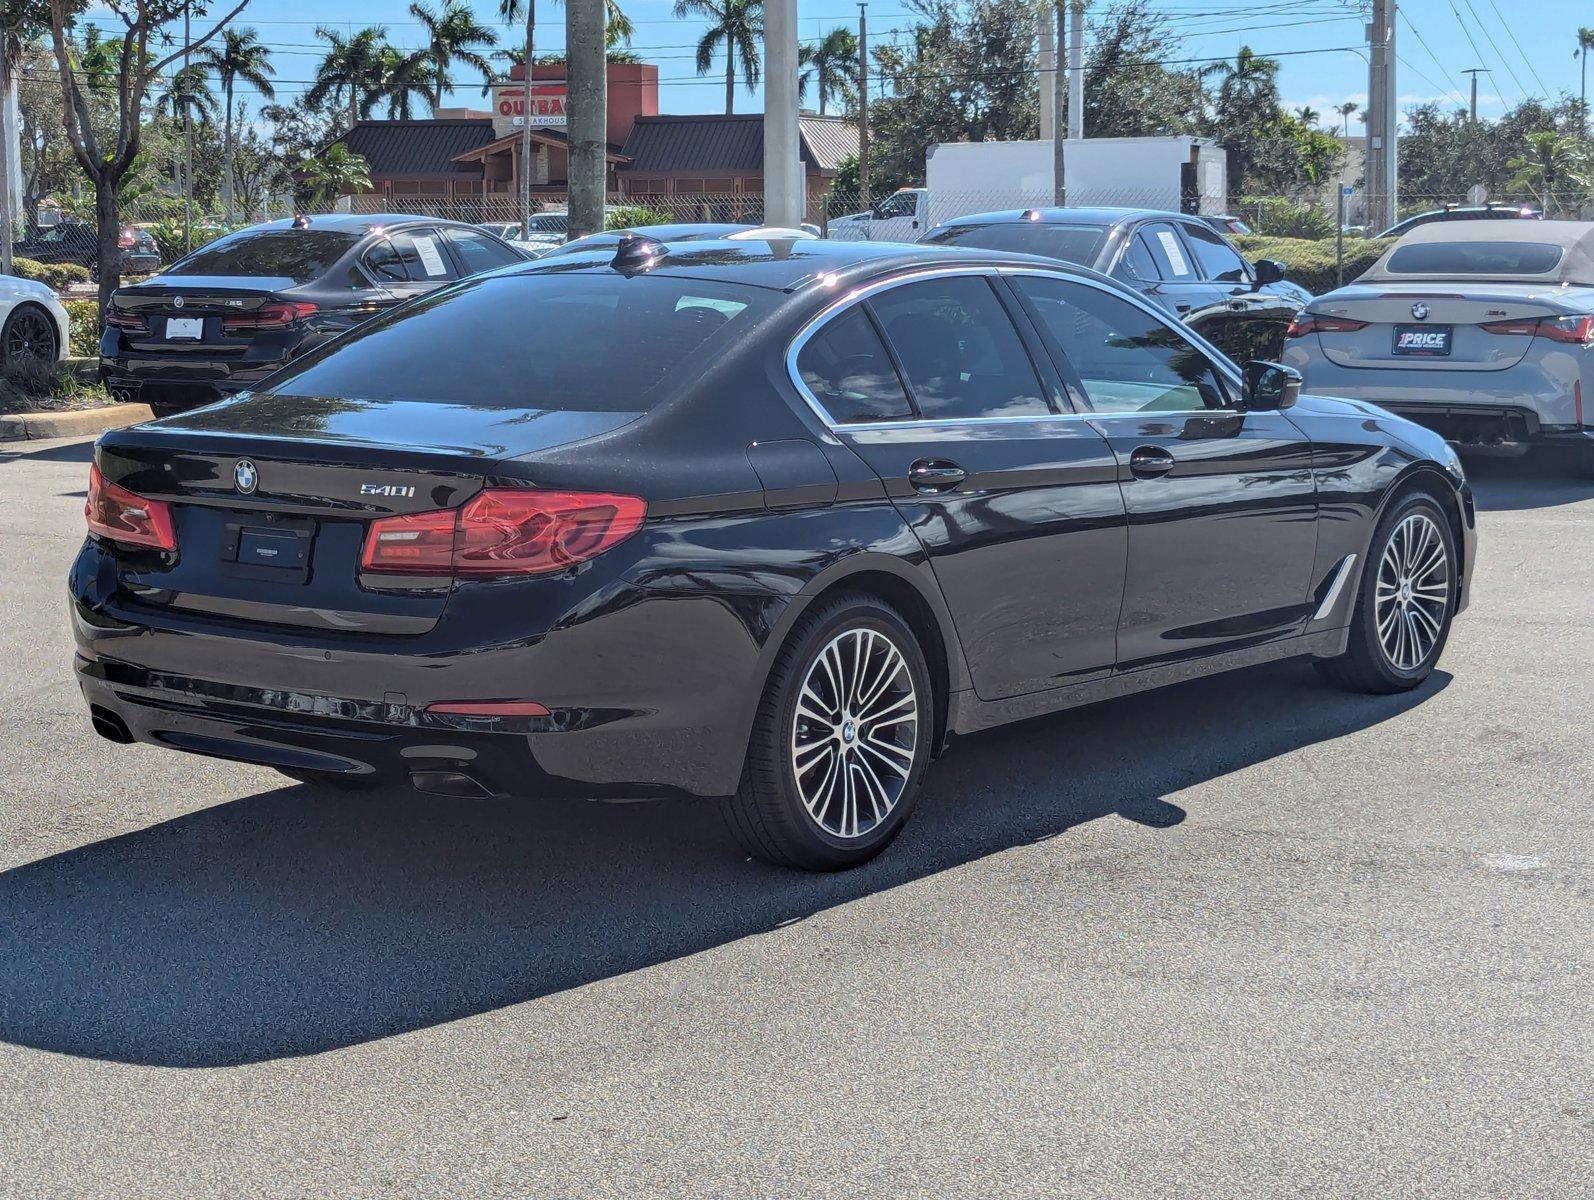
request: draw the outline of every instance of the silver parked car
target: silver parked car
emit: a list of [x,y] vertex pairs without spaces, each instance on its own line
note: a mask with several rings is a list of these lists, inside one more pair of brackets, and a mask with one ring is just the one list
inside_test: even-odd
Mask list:
[[1290,327],[1283,361],[1301,371],[1309,391],[1368,401],[1436,430],[1461,447],[1520,454],[1533,444],[1562,445],[1577,453],[1582,470],[1594,473],[1594,222],[1514,220],[1425,224],[1405,236],[1357,281],[1314,299]]

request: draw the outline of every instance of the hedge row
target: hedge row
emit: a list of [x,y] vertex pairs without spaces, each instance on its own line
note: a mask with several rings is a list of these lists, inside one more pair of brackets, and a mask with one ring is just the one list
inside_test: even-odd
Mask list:
[[13,273],[19,277],[43,283],[55,290],[60,291],[72,283],[87,283],[90,279],[90,273],[87,268],[75,263],[43,263],[29,258],[13,256]]
[[62,302],[70,318],[70,354],[75,357],[93,357],[98,355],[101,332],[99,305],[96,299],[66,300]]
[[[1336,288],[1335,239],[1331,237],[1315,240],[1247,235],[1235,240],[1249,259],[1267,258],[1276,259],[1287,265],[1286,277],[1317,295]],[[1343,281],[1348,284],[1371,267],[1394,243],[1394,239],[1347,238],[1343,242]]]

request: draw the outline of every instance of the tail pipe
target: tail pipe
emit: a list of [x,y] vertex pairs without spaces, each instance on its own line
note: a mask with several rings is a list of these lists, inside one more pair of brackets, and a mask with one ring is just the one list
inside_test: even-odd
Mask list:
[[94,704],[90,709],[91,720],[95,731],[102,737],[116,744],[130,744],[135,740],[123,720],[113,710]]

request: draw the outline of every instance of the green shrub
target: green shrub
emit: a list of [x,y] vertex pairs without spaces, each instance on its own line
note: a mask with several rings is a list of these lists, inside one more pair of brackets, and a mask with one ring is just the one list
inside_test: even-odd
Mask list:
[[62,301],[70,319],[70,340],[69,353],[76,357],[93,357],[98,355],[100,338],[102,330],[98,300],[85,299]]
[[[1235,240],[1249,259],[1267,258],[1279,260],[1286,265],[1286,277],[1317,295],[1336,288],[1335,255],[1335,240],[1332,236],[1316,240],[1248,235]],[[1343,244],[1343,281],[1348,284],[1366,271],[1394,244],[1393,239],[1367,239],[1346,237]]]
[[672,223],[670,214],[641,205],[620,206],[610,211],[605,220],[605,228],[609,230],[635,228],[645,226]]
[[1334,231],[1333,217],[1320,206],[1300,203],[1280,198],[1247,198],[1241,200],[1236,214],[1250,224],[1256,235],[1315,240],[1332,236]]
[[13,273],[19,277],[40,282],[58,291],[73,283],[86,283],[91,279],[88,268],[75,263],[43,263],[26,257],[13,257]]

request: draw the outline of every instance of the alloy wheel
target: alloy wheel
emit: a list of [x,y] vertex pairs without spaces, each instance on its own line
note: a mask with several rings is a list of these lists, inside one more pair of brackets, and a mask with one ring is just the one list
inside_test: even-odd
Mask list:
[[14,317],[6,331],[4,350],[4,357],[7,364],[37,361],[53,361],[56,349],[54,334],[47,321],[41,314],[31,311],[23,311]]
[[919,735],[919,697],[905,655],[889,637],[874,629],[858,627],[843,631],[830,640],[811,663],[800,685],[790,741],[790,764],[803,805],[815,823],[832,836],[846,839],[859,838],[879,826],[899,804],[913,768]]
[[1399,522],[1387,542],[1379,566],[1374,596],[1378,639],[1387,660],[1400,672],[1415,671],[1431,654],[1440,637],[1450,597],[1449,556],[1444,538],[1432,516],[1416,511]]

